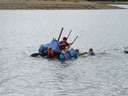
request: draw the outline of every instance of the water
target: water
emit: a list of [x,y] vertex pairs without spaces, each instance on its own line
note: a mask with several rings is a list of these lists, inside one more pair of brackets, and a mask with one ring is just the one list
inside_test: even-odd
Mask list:
[[[128,96],[128,55],[124,54],[123,51],[124,47],[128,47],[128,38],[127,40],[128,32],[128,24],[127,20],[128,16],[128,10],[79,10],[75,11],[71,10],[67,11],[63,10],[62,11],[52,10],[47,11],[35,10],[31,11],[31,10],[26,11],[24,10],[16,10],[2,11],[1,9],[0,14],[0,76],[0,96]],[[64,30],[63,36],[67,36],[68,32],[72,29],[72,34],[70,37],[69,41],[72,41],[74,37],[78,34],[79,38],[72,47],[78,48],[82,51],[86,51],[92,47],[95,51],[97,55],[93,57],[81,57],[77,60],[73,61],[70,61],[70,64],[61,64],[60,62],[39,58],[32,58],[28,55],[37,51],[40,44],[50,41],[52,37],[57,38],[62,26]]]
[[122,8],[128,9],[128,5],[126,4],[127,5],[123,4],[122,5],[120,4],[114,4],[111,6],[116,6]]

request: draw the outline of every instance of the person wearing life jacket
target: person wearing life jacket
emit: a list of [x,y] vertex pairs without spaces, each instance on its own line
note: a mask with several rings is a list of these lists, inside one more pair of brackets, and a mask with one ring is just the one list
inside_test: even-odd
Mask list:
[[63,40],[59,42],[59,46],[60,50],[65,50],[67,46],[69,48],[71,44],[70,45],[67,41],[67,38],[65,37],[63,37]]

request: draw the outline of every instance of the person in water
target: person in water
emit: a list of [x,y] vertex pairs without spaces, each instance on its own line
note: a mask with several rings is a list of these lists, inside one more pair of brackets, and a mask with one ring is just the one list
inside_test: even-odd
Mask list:
[[93,48],[90,48],[88,52],[88,55],[94,56],[95,54],[93,50]]
[[70,45],[67,41],[67,38],[65,37],[63,37],[63,40],[59,42],[60,51],[61,50],[65,50],[65,49],[70,47],[71,43]]

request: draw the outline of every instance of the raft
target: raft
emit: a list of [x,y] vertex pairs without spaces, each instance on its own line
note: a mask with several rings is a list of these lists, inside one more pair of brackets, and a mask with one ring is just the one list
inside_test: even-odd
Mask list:
[[[33,57],[35,57],[40,56],[44,58],[50,59],[54,60],[52,59],[57,59],[62,62],[64,62],[68,60],[73,60],[78,58],[78,57],[83,55],[87,53],[88,52],[82,52],[84,53],[80,54],[77,52],[76,52],[74,48],[70,48],[69,51],[68,51],[65,53],[62,52],[59,47],[59,43],[58,40],[54,39],[52,40],[48,43],[41,45],[38,51],[38,53],[34,53],[30,55]],[[58,55],[53,58],[49,58],[48,55],[48,48],[52,48],[52,50]]]

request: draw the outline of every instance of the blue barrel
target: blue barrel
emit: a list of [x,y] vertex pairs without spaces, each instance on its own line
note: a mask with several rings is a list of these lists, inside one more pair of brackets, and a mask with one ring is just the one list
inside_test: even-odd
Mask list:
[[65,53],[65,60],[67,60],[71,59],[70,51],[69,51]]
[[71,48],[70,50],[70,54],[72,58],[77,59],[78,57],[78,53],[73,49],[75,48]]
[[63,53],[60,53],[59,57],[58,55],[58,59],[62,62],[66,61],[65,60],[65,57]]
[[40,52],[38,53],[42,53],[43,55],[43,53],[47,54],[47,51],[49,44],[44,44],[46,45],[41,45],[38,51]]

